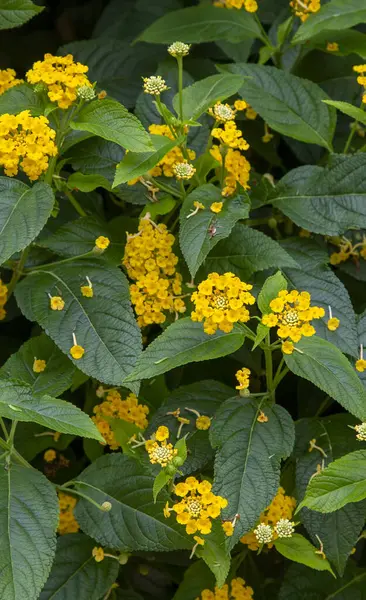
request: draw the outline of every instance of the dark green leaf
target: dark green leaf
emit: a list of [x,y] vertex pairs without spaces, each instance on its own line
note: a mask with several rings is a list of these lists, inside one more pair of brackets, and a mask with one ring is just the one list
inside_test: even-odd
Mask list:
[[324,100],[325,103],[339,110],[343,113],[349,116],[356,121],[366,125],[366,113],[362,110],[346,102],[340,101]]
[[217,588],[220,588],[224,585],[229,573],[231,558],[230,554],[227,550],[225,542],[225,536],[220,522],[214,522],[212,531],[209,536],[206,537],[204,546],[197,548],[196,552],[198,557],[202,558],[215,576]]
[[109,191],[112,190],[108,180],[102,175],[92,174],[74,173],[69,177],[67,181],[67,185],[70,190],[76,189],[82,192],[87,193],[92,191],[99,187],[101,187]]
[[366,600],[366,570],[358,569],[354,567],[348,571],[344,577],[336,580],[328,573],[310,571],[306,566],[293,564],[286,572],[284,581],[279,594],[279,600],[297,600],[300,598],[303,600],[356,600]]
[[166,470],[162,469],[159,474],[155,477],[153,484],[153,496],[155,504],[159,493],[167,484],[172,478],[172,475],[167,473]]
[[199,560],[190,565],[184,574],[184,578],[174,596],[172,600],[196,600],[204,589],[209,589],[213,590],[215,586],[215,579],[213,574],[202,560]]
[[10,29],[21,26],[33,17],[45,9],[44,7],[38,6],[29,0],[1,0],[0,9],[0,30],[6,29]]
[[323,6],[317,14],[311,15],[311,18],[302,24],[293,38],[293,43],[300,43],[309,39],[320,32],[327,30],[334,30],[338,31],[342,29],[346,29],[358,24],[366,21],[366,9],[362,2],[358,0],[332,0]]
[[25,83],[9,89],[0,96],[0,114],[8,113],[9,114],[17,114],[25,110],[30,110],[30,113],[34,116],[43,115],[45,107],[45,105],[40,94],[35,93],[33,87]]

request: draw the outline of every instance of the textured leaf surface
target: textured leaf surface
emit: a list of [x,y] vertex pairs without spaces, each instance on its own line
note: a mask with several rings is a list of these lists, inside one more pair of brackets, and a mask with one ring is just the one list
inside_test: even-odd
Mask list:
[[[75,371],[75,367],[71,362],[57,347],[52,340],[44,334],[40,336],[34,337],[24,343],[18,351],[10,357],[1,369],[0,375],[10,379],[16,379],[31,386],[33,394],[46,394],[54,396],[58,396],[71,386]],[[46,369],[40,373],[33,372],[33,363],[36,358],[46,361]]]
[[366,154],[353,155],[355,156],[337,155],[332,156],[327,167],[311,166],[300,167],[291,171],[280,180],[273,193],[272,201],[274,206],[279,209],[299,226],[315,233],[320,233],[324,235],[339,235],[351,228],[366,228],[366,194],[363,180],[366,163]]
[[99,600],[106,593],[117,578],[119,566],[117,561],[106,557],[101,563],[96,563],[92,555],[92,551],[96,544],[93,540],[82,534],[75,533],[64,536],[58,538],[55,558],[50,575],[41,593],[39,600],[69,600],[73,598],[81,600]]
[[102,545],[123,551],[167,551],[188,548],[192,548],[192,541],[185,533],[184,527],[176,523],[174,518],[165,519],[163,515],[163,508],[168,498],[166,492],[162,492],[154,505],[152,491],[154,478],[148,467],[142,466],[132,459],[119,454],[104,456],[97,460],[80,475],[78,480],[89,485],[85,488],[89,496],[100,504],[106,501],[112,502],[111,512],[103,513],[87,501],[80,500],[75,511],[77,520],[84,531]]
[[345,576],[336,580],[329,574],[324,572],[315,572],[304,566],[294,564],[286,571],[285,578],[279,593],[279,600],[313,600],[356,600],[366,600],[366,570],[354,568],[348,570]]
[[0,596],[5,600],[38,600],[40,591],[47,578],[51,568],[56,546],[56,529],[58,522],[58,501],[54,486],[49,482],[43,474],[31,468],[26,468],[13,463],[8,470],[2,462],[0,466],[0,532],[1,542],[0,565]]
[[238,325],[228,334],[217,331],[214,335],[209,335],[204,332],[202,323],[194,322],[188,317],[176,321],[154,340],[141,355],[137,362],[135,369],[126,377],[125,382],[131,382],[156,376],[184,364],[217,358],[230,354],[242,346],[246,335]]
[[38,183],[30,188],[25,184],[17,180],[6,177],[0,177],[0,264],[3,263],[15,253],[24,249],[39,233],[47,222],[53,208],[54,200],[54,196],[51,187],[44,183]]
[[327,4],[322,7],[318,14],[311,15],[311,18],[300,26],[293,39],[293,43],[297,43],[304,42],[318,33],[328,29],[335,30],[347,29],[355,25],[366,21],[366,8],[362,1],[358,0],[332,0]]
[[9,89],[0,96],[0,115],[6,113],[13,114],[17,114],[25,110],[29,110],[33,116],[38,116],[44,113],[45,104],[40,95],[35,93],[32,86],[25,83]]
[[77,116],[77,120],[70,123],[70,127],[75,130],[89,132],[109,141],[114,142],[127,149],[134,152],[147,152],[153,149],[151,143],[150,138],[140,122],[135,116],[128,112],[124,106],[115,100],[107,99],[102,100],[95,100],[84,107]]
[[239,63],[227,67],[230,72],[242,75],[247,78],[240,90],[241,95],[267,123],[269,127],[282,134],[301,141],[316,144],[330,149],[336,121],[336,114],[333,108],[326,105],[321,101],[329,98],[322,89],[314,83],[305,79],[299,78],[285,71],[281,71],[274,67],[253,64]]
[[316,554],[317,548],[312,545],[307,539],[300,534],[295,533],[289,538],[278,538],[274,543],[275,546],[278,552],[290,560],[303,564],[313,569],[320,571],[328,571],[333,573],[329,562],[318,554]]
[[301,351],[285,356],[286,364],[293,373],[310,381],[338,402],[352,414],[361,420],[366,420],[366,391],[352,366],[344,355],[332,343],[315,336],[310,338],[304,338],[295,346]]
[[329,105],[339,110],[353,119],[365,125],[366,123],[366,115],[364,111],[359,108],[352,105],[346,102],[340,101],[325,100],[324,102]]
[[259,231],[252,229],[241,224],[236,224],[228,238],[220,242],[210,253],[206,259],[203,269],[206,274],[215,271],[222,273],[230,271],[243,278],[249,278],[254,272],[263,270],[273,267],[292,267],[296,268],[297,264],[278,243]]
[[270,303],[278,294],[282,290],[287,290],[287,281],[279,270],[277,273],[273,275],[266,279],[260,292],[257,299],[258,306],[262,313],[263,314],[270,312]]
[[219,522],[214,522],[211,534],[205,539],[205,543],[203,547],[197,548],[197,556],[201,557],[215,576],[217,588],[221,588],[224,584],[228,576],[231,562],[231,556],[226,547],[225,540],[225,535]]
[[[129,299],[128,285],[125,277],[117,268],[111,267],[101,259],[76,260],[51,269],[35,271],[24,279],[17,288],[16,295],[17,301],[24,315],[31,321],[37,321],[65,354],[86,374],[113,385],[119,385],[135,364],[141,348],[141,333],[134,319]],[[85,350],[84,356],[78,360],[72,359],[69,352],[73,344],[72,332],[75,332],[77,341]],[[50,310],[48,294],[61,295],[65,302],[65,308],[61,311]],[[94,293],[93,298],[85,298],[80,291],[80,286],[84,284],[86,275],[91,279]]]
[[[291,418],[285,409],[278,405],[271,407],[263,402],[260,406],[256,402],[238,397],[234,397],[226,401],[220,408],[210,429],[211,444],[218,449],[215,461],[215,492],[228,499],[228,506],[223,512],[223,518],[232,519],[237,514],[241,514],[229,543],[231,548],[244,533],[249,531],[255,524],[260,514],[270,503],[279,488],[280,461],[291,453],[294,441],[294,426]],[[267,423],[259,423],[257,419],[261,408],[269,418]]]
[[156,21],[139,36],[138,40],[153,43],[172,43],[178,40],[183,40],[189,43],[198,43],[214,41],[221,39],[236,41],[248,38],[261,38],[261,32],[253,16],[245,11],[223,11],[219,8],[211,6],[196,6],[168,13]]
[[[192,276],[194,277],[207,256],[220,240],[227,238],[238,220],[248,218],[250,205],[248,199],[244,196],[237,196],[232,199],[225,201],[222,211],[217,215],[210,210],[211,203],[222,201],[221,190],[210,183],[197,188],[185,198],[180,214],[180,244],[182,252]],[[199,210],[194,216],[189,217],[190,212],[195,210],[194,202],[201,202],[206,208]],[[213,226],[216,230],[214,236],[211,232]]]
[[0,9],[0,30],[5,29],[11,29],[22,25],[39,13],[44,10],[44,7],[38,6],[29,0],[1,0]]
[[51,430],[93,438],[99,441],[103,441],[102,437],[95,425],[87,415],[72,403],[46,395],[40,396],[33,396],[31,387],[10,380],[0,379],[0,412],[1,416],[11,419],[28,422],[35,422]]

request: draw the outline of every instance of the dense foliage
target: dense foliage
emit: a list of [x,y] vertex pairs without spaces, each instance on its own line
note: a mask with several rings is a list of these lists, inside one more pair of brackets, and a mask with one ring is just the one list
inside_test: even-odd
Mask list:
[[[0,70],[0,311],[1,329],[0,416],[0,594],[1,600],[267,600],[366,599],[365,531],[366,489],[366,185],[364,181],[366,116],[366,0],[220,0],[198,4],[169,0],[152,2],[111,0],[97,20],[91,39],[63,44],[56,53],[41,55],[21,73],[7,67]],[[0,0],[0,27],[12,41],[13,29],[42,18],[42,8],[27,0]]]

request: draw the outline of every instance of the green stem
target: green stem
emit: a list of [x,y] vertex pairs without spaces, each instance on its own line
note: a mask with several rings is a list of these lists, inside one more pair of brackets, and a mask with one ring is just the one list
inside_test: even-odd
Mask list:
[[17,264],[13,271],[11,279],[8,285],[7,300],[8,301],[13,292],[16,285],[23,273],[23,269],[27,259],[28,254],[30,250],[29,246],[25,248],[21,254],[20,259]]
[[3,432],[6,441],[8,438],[8,432],[5,425],[3,418],[0,417],[0,426]]
[[74,489],[70,489],[67,485],[57,485],[56,483],[56,488],[59,490],[68,494],[73,494],[86,500],[96,507],[97,508],[102,511],[103,510],[100,504],[99,504],[91,498],[85,494]]
[[254,16],[258,26],[261,32],[262,37],[261,38],[265,45],[273,51],[274,51],[273,45],[272,44],[257,14],[258,13],[254,13]]
[[32,468],[32,467],[14,448],[10,448],[7,442],[5,442],[1,437],[0,440],[0,447],[4,449],[8,455],[14,456],[15,459],[23,466],[30,468]]
[[56,266],[67,263],[72,262],[79,259],[94,255],[94,251],[89,251],[89,252],[79,255],[71,257],[54,262],[42,264],[35,267],[27,268],[24,272],[29,273],[44,269],[45,268]]
[[265,361],[266,379],[267,390],[272,393],[273,391],[273,368],[272,351],[270,347],[270,338],[268,332],[267,336],[266,343],[263,348],[265,357]]
[[152,183],[162,191],[164,191],[170,194],[171,195],[178,197],[180,199],[182,198],[181,193],[176,190],[170,186],[166,184],[163,184],[159,182],[154,178],[150,176],[149,179]]
[[183,59],[181,56],[177,56],[178,70],[178,83],[179,105],[179,117],[182,125],[183,121],[183,94],[182,96],[183,88]]
[[12,423],[10,431],[7,442],[9,446],[9,443],[11,448],[12,450],[14,446],[14,438],[16,429],[18,422],[17,420],[13,420]]
[[161,114],[164,120],[172,134],[174,139],[178,138],[177,137],[176,133],[172,126],[170,122],[169,115],[167,114],[165,109],[162,103],[159,95],[156,95],[155,98],[157,104],[159,108]]
[[73,206],[80,216],[84,217],[88,215],[87,214],[73,195],[69,190],[65,188],[63,191]]
[[[359,121],[356,121],[352,124],[351,129],[351,130],[346,142],[343,152],[345,154],[347,154],[349,150],[354,136],[357,130],[358,122]],[[364,108],[363,101],[361,101],[360,109]]]

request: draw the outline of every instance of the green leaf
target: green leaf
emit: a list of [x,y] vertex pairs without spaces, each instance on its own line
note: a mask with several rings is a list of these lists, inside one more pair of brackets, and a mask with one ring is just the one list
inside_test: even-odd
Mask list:
[[154,503],[156,503],[158,494],[167,484],[172,478],[172,475],[167,473],[165,469],[162,469],[159,474],[155,477],[153,485],[153,495]]
[[296,237],[292,237],[281,240],[280,244],[292,257],[296,261],[303,271],[307,271],[312,272],[315,268],[328,265],[329,261],[329,256],[326,245],[322,240]]
[[168,13],[163,16],[152,24],[138,37],[138,41],[161,44],[171,43],[181,39],[189,43],[200,43],[226,39],[232,41],[238,41],[248,38],[263,38],[260,29],[253,16],[245,11],[228,11],[212,6],[196,6]]
[[11,29],[22,25],[44,10],[44,7],[38,6],[29,0],[1,0],[0,9],[0,30]]
[[[38,395],[44,394],[51,395],[56,397],[60,395],[70,387],[72,383],[75,371],[75,367],[71,362],[57,347],[52,340],[44,334],[40,336],[34,337],[24,343],[18,351],[9,358],[0,370],[0,376],[10,379],[15,379],[31,386],[33,394]],[[36,358],[46,361],[46,367],[44,371],[40,373],[33,372],[33,363]]]
[[256,335],[255,339],[253,344],[252,351],[265,339],[267,335],[270,331],[270,328],[259,322],[257,326]]
[[54,196],[51,187],[44,183],[37,183],[30,188],[25,184],[18,180],[7,177],[0,177],[0,265],[8,259],[15,253],[20,251],[30,244],[43,228],[47,221],[53,208],[54,202]]
[[366,450],[359,450],[346,455],[333,462],[310,481],[304,498],[300,504],[297,510],[306,507],[324,513],[329,513],[341,508],[351,502],[358,502],[366,498]]
[[[73,261],[51,268],[40,269],[31,273],[17,286],[16,297],[19,307],[28,320],[38,322],[59,347],[81,371],[105,383],[118,386],[135,365],[141,346],[141,333],[135,321],[129,299],[129,290],[127,280],[120,270],[110,266],[101,258],[87,258]],[[70,349],[73,345],[72,332],[74,332],[78,343],[86,350],[84,356],[78,360],[71,358]],[[49,295],[61,295],[66,304],[63,311],[50,310]],[[94,297],[90,298],[83,297],[79,287],[84,284],[88,275],[93,285]]]
[[328,29],[338,31],[342,29],[346,29],[358,24],[366,21],[366,9],[362,2],[358,0],[332,0],[328,3],[320,8],[322,9],[316,14],[311,15],[309,19],[301,25],[293,38],[292,42],[296,44],[306,41],[315,35]]
[[[182,97],[183,99],[183,119],[186,121],[192,120],[197,121],[199,117],[218,101],[224,100],[235,94],[243,84],[243,78],[237,75],[221,74],[210,76],[194,83],[190,86],[183,89]],[[179,93],[174,98],[173,105],[176,112],[179,113]]]
[[114,436],[117,442],[121,447],[124,453],[136,457],[136,453],[128,443],[128,442],[132,436],[141,433],[141,428],[134,424],[135,423],[128,422],[118,418],[106,417],[106,418],[114,434]]
[[233,272],[240,277],[244,279],[250,278],[253,273],[257,271],[261,271],[273,267],[292,267],[296,268],[297,264],[277,242],[261,232],[241,224],[236,224],[229,237],[219,243],[210,253],[206,259],[203,268],[204,273],[217,272]]
[[67,183],[68,188],[71,190],[77,189],[79,191],[86,193],[90,192],[94,190],[99,187],[101,187],[109,191],[112,190],[108,180],[104,176],[95,174],[86,174],[80,173],[74,173],[68,178]]
[[239,325],[235,326],[231,333],[223,333],[219,331],[212,335],[206,334],[203,330],[203,324],[193,321],[188,317],[179,320],[170,325],[164,332],[153,341],[141,355],[137,362],[135,369],[126,377],[125,382],[132,382],[150,378],[166,372],[176,367],[193,362],[199,362],[205,360],[209,360],[233,353],[243,345],[245,337],[245,333]]
[[290,355],[284,355],[286,364],[293,373],[310,381],[338,402],[352,414],[361,420],[366,420],[366,391],[352,366],[342,352],[332,344],[314,335],[310,338],[303,338],[294,346],[301,352],[295,351]]
[[291,171],[280,180],[273,192],[271,203],[299,226],[312,232],[327,235],[340,235],[350,228],[360,229],[366,227],[366,194],[364,184],[364,173],[366,165],[366,154],[360,154],[352,156],[338,155],[333,155],[325,168],[317,166],[305,166],[297,168]]
[[214,589],[215,585],[215,579],[213,574],[206,565],[203,560],[198,560],[190,565],[184,574],[183,580],[180,584],[178,589],[174,595],[173,600],[196,600],[204,589]]
[[307,539],[298,533],[294,533],[290,538],[278,538],[274,543],[275,546],[278,552],[290,560],[303,564],[313,569],[320,571],[328,571],[335,576],[328,560],[323,558],[315,552],[319,549],[314,547]]
[[157,202],[148,202],[143,209],[141,213],[140,218],[144,217],[148,212],[150,215],[150,217],[154,222],[158,216],[162,215],[166,215],[170,213],[174,209],[176,205],[176,201],[173,197],[169,195],[165,195],[160,198]]
[[[185,198],[180,214],[180,246],[192,277],[194,277],[209,253],[220,240],[227,238],[238,220],[248,218],[250,206],[249,201],[246,196],[241,195],[225,201],[221,213],[215,214],[209,209],[212,203],[222,201],[220,189],[211,184],[206,184],[197,188]],[[194,202],[201,202],[206,209],[201,209],[193,216],[189,216],[195,209]],[[213,226],[216,230],[215,235],[211,233]]]
[[29,110],[33,116],[44,115],[45,104],[41,95],[34,92],[33,86],[23,83],[25,84],[20,84],[9,89],[0,96],[0,115],[5,113],[12,114],[17,114],[25,110]]
[[[45,430],[45,428],[37,423],[27,422],[18,422],[15,434],[14,443],[17,450],[27,461],[31,461],[39,454],[50,448],[54,449],[57,451],[61,452],[67,449],[71,442],[75,439],[75,435],[61,434],[56,442],[54,439],[54,432]],[[84,439],[96,444],[98,447],[102,448],[101,444],[89,438],[84,438]]]
[[26,468],[13,463],[8,469],[3,462],[0,466],[0,531],[1,541],[0,568],[1,575],[0,582],[0,596],[5,600],[38,600],[42,588],[50,572],[56,547],[56,530],[58,522],[58,502],[55,488],[46,478],[43,474],[32,468]]
[[114,187],[127,182],[148,172],[171,150],[176,146],[180,144],[184,141],[184,137],[172,140],[164,136],[154,135],[150,136],[152,148],[155,150],[152,152],[144,153],[128,152],[117,166],[114,179],[113,186]]
[[[154,503],[152,492],[154,478],[149,469],[133,460],[120,454],[109,454],[98,459],[78,476],[81,490],[87,490],[87,495],[100,504],[106,501],[112,502],[111,512],[103,513],[89,502],[82,499],[78,502],[75,512],[77,520],[83,530],[100,544],[120,551],[167,551],[192,548],[192,539],[186,534],[183,526],[177,524],[173,516],[166,520],[163,515],[163,508],[168,498],[167,493],[161,493],[161,499]],[[83,486],[81,482],[85,482],[88,486]]]
[[96,544],[93,540],[82,534],[76,533],[58,537],[55,560],[52,567],[50,575],[40,595],[38,600],[70,600],[75,597],[81,600],[100,600],[108,591],[118,576],[119,565],[117,561],[107,557],[102,562],[97,563],[92,555],[92,551]]
[[308,567],[297,564],[292,564],[286,572],[284,580],[278,598],[281,600],[296,600],[301,597],[304,600],[356,600],[366,600],[366,589],[365,585],[366,577],[366,570],[353,566],[348,569],[344,577],[336,580],[327,572],[310,572]]
[[[280,461],[291,453],[294,441],[294,428],[292,419],[285,409],[278,405],[271,406],[263,402],[259,404],[253,400],[235,397],[226,401],[218,411],[210,429],[211,444],[218,449],[215,461],[215,492],[228,499],[228,506],[223,512],[223,519],[233,519],[236,514],[240,514],[233,536],[228,540],[231,548],[244,533],[252,529],[261,513],[270,503],[278,490],[280,473]],[[268,422],[262,423],[256,421],[261,408],[268,418]]]
[[287,290],[287,281],[279,270],[277,273],[267,278],[258,296],[257,301],[258,306],[262,313],[265,314],[271,311],[270,307],[270,303],[273,299],[277,297],[278,293],[282,290]]
[[330,30],[332,31],[326,30],[312,37],[311,41],[307,43],[315,48],[328,52],[326,50],[328,41],[330,40],[334,43],[337,43],[339,47],[337,51],[331,53],[337,56],[347,56],[351,54],[357,54],[364,59],[366,58],[366,34],[354,29],[348,29],[346,30]]
[[95,100],[86,105],[78,114],[76,119],[70,123],[70,127],[75,130],[89,132],[102,138],[109,141],[114,142],[127,149],[134,152],[148,152],[153,149],[149,136],[138,119],[126,110],[125,106],[116,101],[108,98],[103,100]]
[[343,113],[349,116],[356,121],[366,125],[366,113],[362,110],[346,102],[340,101],[327,100],[323,100],[326,104],[330,105],[339,110]]
[[224,585],[229,573],[231,558],[230,554],[227,550],[225,543],[226,539],[220,522],[214,522],[211,534],[205,538],[205,543],[203,547],[199,546],[196,551],[198,557],[202,558],[215,576],[217,588],[220,588]]
[[103,442],[104,440],[95,425],[87,415],[72,403],[46,395],[33,395],[32,388],[13,380],[0,379],[0,388],[1,392],[0,401],[0,415],[7,418],[25,422],[35,422],[49,429],[63,433],[73,434],[94,439]]
[[325,105],[321,101],[329,98],[322,89],[314,83],[273,67],[251,64],[240,63],[225,66],[225,69],[248,78],[239,92],[242,96],[266,122],[270,128],[282,134],[304,142],[316,144],[331,150],[332,142],[336,121],[336,113],[334,109]]

